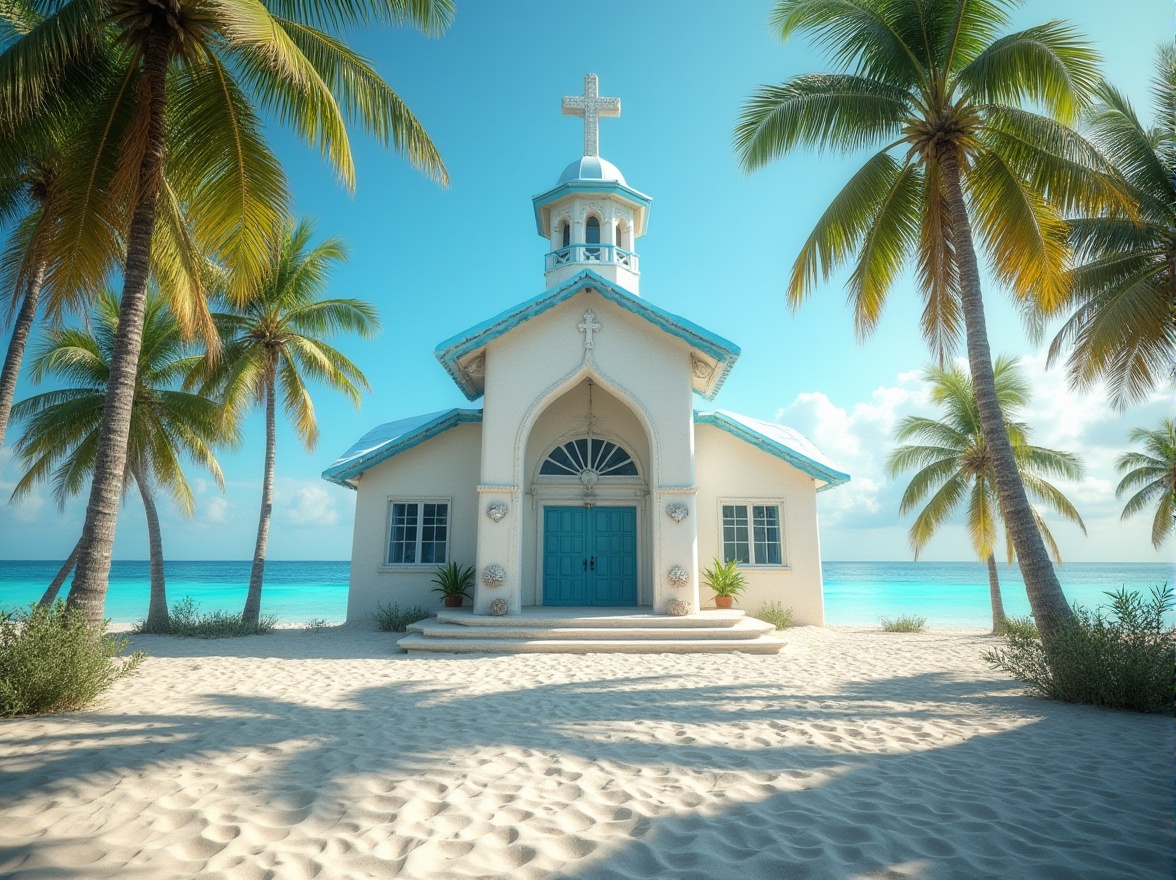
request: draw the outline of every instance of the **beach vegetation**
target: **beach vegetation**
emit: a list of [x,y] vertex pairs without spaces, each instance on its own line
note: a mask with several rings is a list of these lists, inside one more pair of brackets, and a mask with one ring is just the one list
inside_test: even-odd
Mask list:
[[[181,468],[185,457],[207,470],[223,490],[223,475],[213,452],[215,444],[240,441],[234,430],[225,431],[217,401],[179,389],[180,382],[200,356],[194,341],[187,337],[160,297],[151,293],[146,299],[134,398],[132,404],[124,495],[135,486],[145,511],[149,541],[150,595],[145,631],[169,632],[161,529],[155,491],[164,491],[183,515],[192,516],[196,499]],[[30,374],[35,383],[52,377],[65,386],[21,401],[13,409],[14,419],[24,430],[13,449],[26,471],[13,490],[13,499],[29,494],[39,483],[50,482],[59,509],[85,489],[94,473],[105,404],[110,381],[119,317],[119,302],[113,291],[99,295],[86,327],[51,327],[34,353]],[[40,601],[51,606],[69,570],[64,567]]]
[[1130,200],[1101,154],[1070,128],[1092,104],[1100,84],[1097,52],[1071,25],[1057,20],[1009,33],[1014,4],[993,0],[937,0],[932,6],[912,0],[857,0],[850,4],[821,0],[777,0],[771,16],[771,29],[784,41],[801,32],[830,54],[834,72],[797,75],[778,85],[761,86],[744,104],[733,137],[743,171],[751,172],[802,146],[841,154],[871,149],[871,154],[821,216],[793,264],[788,286],[789,305],[798,309],[818,285],[846,267],[856,334],[863,340],[876,330],[890,291],[911,264],[923,303],[922,332],[938,363],[946,363],[964,338],[981,428],[989,451],[999,499],[1037,623],[1047,635],[1073,618],[1026,495],[999,403],[987,333],[977,249],[984,251],[996,280],[1011,290],[1020,304],[1035,300],[1049,314],[1065,301],[1070,281],[1067,214],[1130,212]]
[[886,632],[911,633],[920,633],[925,631],[927,623],[927,618],[921,616],[904,614],[891,618],[884,617],[880,619],[882,629]]
[[398,603],[392,603],[388,605],[381,603],[372,616],[379,630],[385,632],[405,632],[410,624],[429,618],[433,614],[419,606],[413,606],[402,610]]
[[759,620],[772,625],[778,630],[785,630],[795,625],[795,615],[792,607],[786,607],[776,600],[764,604],[755,612],[754,617]]
[[1176,602],[1171,586],[1154,587],[1149,597],[1122,588],[1106,594],[1110,603],[1092,611],[1076,605],[1074,621],[1044,641],[1029,632],[1007,632],[1004,645],[984,653],[984,661],[1027,684],[1029,694],[1054,700],[1148,713],[1173,713],[1176,676],[1176,627],[1168,622]]
[[260,515],[248,590],[242,616],[245,622],[257,622],[260,618],[264,570],[273,501],[276,458],[276,414],[279,403],[308,452],[316,448],[319,431],[307,380],[317,381],[349,398],[358,408],[361,391],[371,388],[356,364],[325,341],[339,333],[356,333],[368,339],[378,333],[379,321],[374,306],[360,299],[323,298],[333,265],[347,258],[346,246],[333,236],[313,245],[314,227],[308,219],[289,223],[271,249],[258,287],[244,301],[224,300],[225,310],[214,315],[223,343],[218,360],[204,363],[204,370],[191,381],[200,386],[202,394],[219,396],[224,405],[222,412],[227,423],[236,424],[252,406],[261,406],[265,415],[265,452]]
[[308,631],[313,632],[325,630],[331,627],[331,623],[323,618],[313,618],[305,623],[303,628]]
[[712,591],[717,599],[734,599],[744,592],[747,587],[746,577],[738,568],[738,559],[732,559],[722,563],[718,558],[714,558],[710,567],[703,570],[701,574],[703,583]]
[[[437,568],[431,581],[435,586],[431,592],[440,594],[448,605],[460,606],[462,600],[473,600],[469,592],[475,584],[475,569],[471,566],[460,566],[456,561],[451,561],[447,564]],[[456,600],[451,602],[447,600]]]
[[[112,269],[121,279],[120,320],[77,564],[67,604],[82,609],[93,627],[102,620],[120,496],[125,486],[131,422],[149,276],[157,276],[179,321],[201,332],[215,349],[215,334],[204,295],[210,287],[206,257],[229,269],[223,276],[227,295],[240,304],[263,277],[290,210],[291,198],[285,175],[263,135],[263,118],[286,126],[329,161],[342,184],[353,191],[356,173],[347,130],[352,122],[436,180],[447,181],[443,163],[420,123],[370,64],[347,45],[344,35],[359,27],[411,25],[431,34],[443,31],[453,19],[453,0],[391,0],[375,3],[285,2],[278,11],[260,3],[200,3],[184,0],[64,0],[0,47],[0,157],[19,162],[67,112],[74,123],[60,160],[61,220],[46,249],[47,284],[60,292],[74,284],[100,290]],[[59,112],[55,100],[88,64],[91,93]],[[107,264],[112,242],[121,252],[121,267]]]
[[996,635],[1004,636],[1015,635],[1027,639],[1040,639],[1040,634],[1030,614],[1023,616],[1006,616],[1003,620],[999,630]]
[[1126,96],[1107,83],[1097,91],[1098,103],[1088,118],[1083,132],[1120,175],[1135,204],[1137,214],[1129,219],[1114,213],[1070,218],[1070,240],[1078,264],[1071,274],[1068,296],[1060,310],[1071,313],[1048,348],[1050,365],[1067,352],[1066,367],[1072,386],[1106,393],[1117,410],[1145,400],[1152,391],[1173,381],[1176,362],[1176,335],[1173,331],[1176,272],[1171,256],[1176,250],[1176,49],[1170,38],[1159,50],[1153,89],[1156,107],[1156,125],[1144,126]]
[[132,630],[138,634],[156,634],[209,639],[271,634],[276,627],[277,617],[269,615],[261,616],[256,621],[245,621],[241,615],[219,610],[205,613],[200,612],[198,602],[189,595],[172,606],[169,616],[168,628],[164,630],[149,627],[146,621],[139,621]]
[[119,679],[135,672],[146,655],[142,651],[123,656],[129,640],[105,632],[106,621],[96,630],[89,626],[85,615],[77,609],[68,609],[60,600],[47,607],[36,604],[14,612],[0,612],[0,717],[6,717],[74,711],[88,706]]
[[1133,492],[1122,512],[1121,519],[1127,519],[1143,511],[1151,505],[1155,507],[1151,533],[1152,544],[1157,549],[1176,532],[1176,422],[1171,418],[1164,418],[1155,430],[1136,428],[1130,432],[1131,443],[1142,444],[1144,452],[1132,451],[1123,454],[1116,462],[1116,468],[1123,475],[1116,489],[1116,497],[1120,498],[1129,492]]
[[[993,633],[998,633],[1005,618],[995,554],[1002,531],[1009,565],[1015,560],[1015,545],[1001,511],[994,465],[982,427],[971,378],[961,366],[955,364],[945,367],[927,366],[922,377],[928,383],[930,400],[940,408],[939,418],[909,416],[900,421],[894,434],[900,445],[888,455],[887,470],[892,477],[917,468],[900,502],[900,515],[919,510],[908,534],[916,561],[931,539],[962,505],[966,505],[965,522],[968,536],[978,558],[987,564]],[[1059,477],[1076,482],[1084,475],[1081,461],[1070,453],[1034,445],[1029,441],[1031,430],[1019,417],[1031,401],[1031,387],[1013,359],[999,356],[994,365],[994,384],[1021,482],[1030,498],[1077,525],[1085,535],[1085,526],[1075,507],[1048,478]],[[1060,551],[1048,525],[1032,503],[1029,508],[1053,559],[1061,564]]]

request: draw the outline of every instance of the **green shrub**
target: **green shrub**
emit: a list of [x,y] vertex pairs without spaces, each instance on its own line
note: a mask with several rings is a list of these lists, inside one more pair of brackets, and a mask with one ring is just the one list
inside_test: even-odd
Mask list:
[[1107,594],[1111,604],[1092,611],[1075,606],[1076,619],[1044,643],[1039,637],[1016,633],[1006,634],[1004,646],[985,653],[982,659],[1027,684],[1029,694],[1067,702],[1152,713],[1173,713],[1173,682],[1176,671],[1176,627],[1165,624],[1164,618],[1174,607],[1173,591],[1167,586],[1152,588],[1150,599],[1123,589]]
[[1003,622],[997,634],[1003,636],[1014,635],[1035,639],[1040,637],[1036,624],[1031,615],[1021,617],[1006,617]]
[[712,590],[716,597],[737,597],[746,589],[747,585],[745,575],[737,569],[738,560],[732,559],[725,563],[716,558],[712,560],[712,567],[702,571],[702,579],[704,584]]
[[59,600],[50,609],[33,604],[29,609],[0,614],[0,717],[73,711],[87,706],[119,679],[134,672],[146,655],[139,651],[124,658],[120,656],[127,645],[127,638],[106,634],[106,621],[97,632],[87,627],[83,613],[78,609],[66,610],[64,602]]
[[156,633],[185,637],[208,638],[219,638],[269,634],[275,629],[277,618],[271,615],[262,615],[256,623],[245,623],[240,614],[218,611],[202,614],[198,611],[199,605],[190,595],[172,606],[169,616],[169,629],[164,632],[146,630],[144,620],[137,623],[132,631],[136,633]]
[[372,616],[375,620],[380,631],[389,632],[405,632],[408,625],[430,617],[430,612],[419,606],[415,606],[402,610],[397,603],[386,606],[380,603],[377,611]]
[[893,619],[887,618],[881,618],[882,629],[887,632],[918,633],[925,631],[927,621],[925,617],[910,615],[900,615]]
[[783,630],[795,625],[795,617],[792,607],[785,607],[779,602],[773,602],[765,603],[753,616],[760,620],[773,625],[778,630]]
[[308,631],[319,631],[325,629],[330,628],[331,624],[326,619],[320,618],[314,618],[304,623],[304,629]]

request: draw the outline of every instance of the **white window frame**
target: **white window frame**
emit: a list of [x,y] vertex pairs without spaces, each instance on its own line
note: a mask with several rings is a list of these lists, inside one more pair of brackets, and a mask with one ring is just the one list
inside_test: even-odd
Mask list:
[[[788,529],[786,523],[786,506],[784,500],[779,498],[758,498],[740,497],[738,498],[719,498],[717,509],[718,541],[718,559],[725,562],[725,544],[723,507],[728,506],[741,506],[747,508],[748,522],[748,540],[750,563],[739,563],[740,568],[753,569],[790,570],[787,540]],[[780,536],[779,535],[780,563],[758,562],[755,557],[754,518],[753,506],[775,506],[778,512]]]
[[[386,521],[379,570],[384,571],[433,571],[439,566],[445,565],[453,556],[453,499],[445,497],[404,497],[388,496],[386,500]],[[423,563],[418,561],[410,563],[393,563],[389,561],[391,538],[391,530],[393,525],[392,504],[414,504],[418,506],[418,519],[415,556],[419,559],[423,531],[419,519],[423,514],[420,509],[423,504],[447,504],[446,529],[446,545],[445,562],[433,563]]]

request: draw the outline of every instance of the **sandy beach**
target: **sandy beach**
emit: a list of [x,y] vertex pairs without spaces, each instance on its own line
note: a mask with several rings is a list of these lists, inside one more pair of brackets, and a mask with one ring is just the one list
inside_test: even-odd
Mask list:
[[781,656],[526,656],[413,659],[394,653],[394,635],[337,627],[218,642],[135,636],[132,647],[152,652],[137,676],[118,683],[102,704],[82,714],[0,722],[0,876],[26,878],[521,878],[974,878],[1167,878],[1172,876],[1173,719],[1054,704],[1029,698],[978,659],[992,639],[960,630],[907,635],[848,629],[793,628]]

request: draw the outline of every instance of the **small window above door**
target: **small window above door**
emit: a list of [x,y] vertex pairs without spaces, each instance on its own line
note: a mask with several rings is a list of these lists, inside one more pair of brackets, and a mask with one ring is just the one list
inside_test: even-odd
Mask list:
[[557,447],[550,453],[541,466],[539,473],[545,476],[579,476],[587,470],[603,477],[639,476],[636,464],[629,452],[613,442],[594,437],[584,437],[572,440]]

